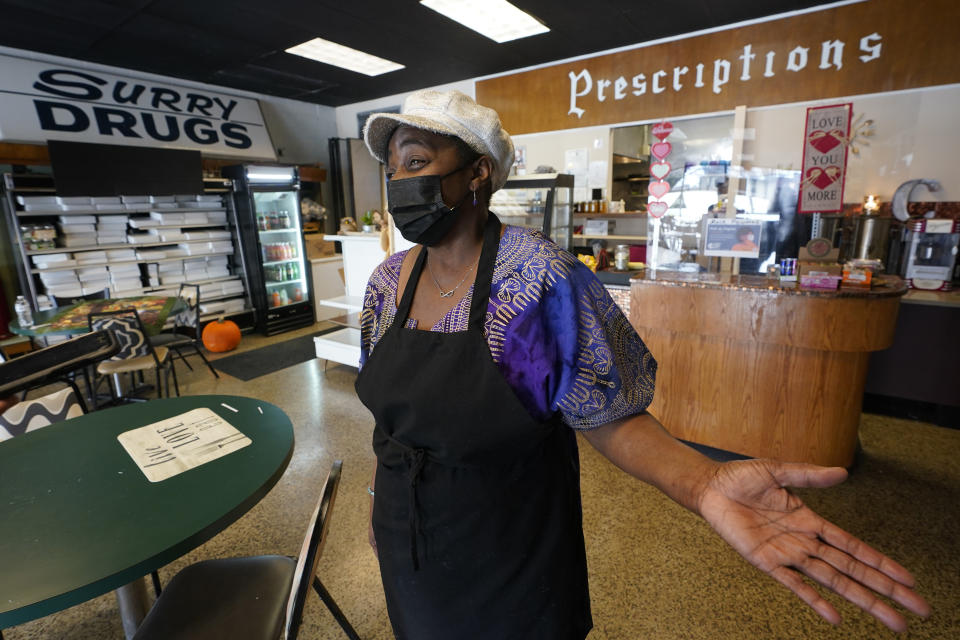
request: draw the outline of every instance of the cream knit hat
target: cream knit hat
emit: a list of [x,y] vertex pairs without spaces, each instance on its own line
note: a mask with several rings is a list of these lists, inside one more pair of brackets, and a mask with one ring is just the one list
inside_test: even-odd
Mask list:
[[413,93],[405,99],[401,114],[391,113],[375,113],[370,115],[364,127],[364,139],[371,154],[381,162],[385,162],[390,138],[398,126],[406,125],[444,135],[451,135],[460,139],[479,154],[488,156],[493,162],[494,170],[491,180],[493,191],[500,189],[505,182],[514,159],[514,147],[509,135],[502,127],[497,113],[492,109],[478,105],[474,100],[457,90],[443,92],[432,90],[422,90]]

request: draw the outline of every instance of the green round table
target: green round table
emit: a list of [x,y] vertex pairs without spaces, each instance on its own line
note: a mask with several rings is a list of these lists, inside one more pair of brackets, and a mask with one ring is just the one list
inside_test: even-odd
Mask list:
[[[252,398],[212,395],[160,399],[108,409],[55,424],[0,443],[0,630],[61,610],[138,580],[207,541],[253,507],[278,481],[290,461],[294,444],[292,423],[280,408]],[[157,483],[150,483],[117,439],[118,434],[202,407],[209,408],[253,441],[248,446]],[[221,402],[238,410],[234,413]]]

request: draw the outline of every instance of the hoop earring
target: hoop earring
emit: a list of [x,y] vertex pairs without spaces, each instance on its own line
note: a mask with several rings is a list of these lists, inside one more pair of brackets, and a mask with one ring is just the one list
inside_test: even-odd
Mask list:
[[473,206],[476,206],[478,203],[477,198],[477,194],[475,189],[472,190],[473,196]]

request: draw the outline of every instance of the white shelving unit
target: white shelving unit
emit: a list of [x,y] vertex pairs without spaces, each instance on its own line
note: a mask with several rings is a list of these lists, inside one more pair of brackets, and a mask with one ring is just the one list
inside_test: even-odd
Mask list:
[[[40,295],[47,292],[44,276],[72,271],[76,273],[79,288],[85,293],[79,271],[87,269],[103,269],[108,288],[113,289],[111,268],[158,264],[159,284],[151,283],[149,268],[140,267],[137,276],[130,272],[128,279],[140,278],[141,287],[132,289],[130,294],[118,289],[117,295],[176,294],[181,281],[206,287],[201,296],[202,310],[209,302],[211,309],[201,315],[201,319],[211,319],[220,315],[236,315],[253,312],[237,235],[237,223],[227,182],[206,185],[211,190],[203,196],[210,201],[212,195],[219,195],[219,202],[194,202],[196,206],[188,206],[186,196],[172,206],[168,203],[150,202],[103,207],[59,206],[52,201],[56,196],[54,181],[50,176],[4,174],[2,199],[7,222],[16,251],[21,289],[36,312]],[[125,224],[117,224],[116,236],[143,235],[156,231],[182,229],[184,233],[201,233],[220,230],[230,235],[210,238],[177,238],[144,242],[130,242],[31,249],[26,244],[21,229],[28,225],[47,224],[57,227],[70,223],[70,219],[79,216],[97,216],[97,226],[115,215],[128,218]],[[182,276],[168,275],[171,281],[164,283],[160,266],[178,262],[199,265],[195,260],[226,257],[227,275],[193,278],[189,276],[190,270],[182,270]],[[162,251],[164,247],[179,254],[166,257],[149,256],[99,257],[99,252],[130,250],[136,252],[145,250]],[[62,266],[50,261],[45,268],[38,268],[36,258],[52,254],[70,254],[69,263]],[[187,216],[183,223],[137,224],[133,222],[155,219],[158,215]],[[238,280],[242,286],[216,290],[215,284]],[[222,271],[223,260],[214,262],[214,271]],[[56,243],[61,245],[63,236],[58,230]],[[37,195],[50,204],[38,204]],[[195,215],[191,218],[189,214],[204,214],[204,221]],[[89,282],[100,283],[99,275]],[[204,269],[194,268],[193,273],[201,273]]]
[[340,242],[342,247],[345,290],[345,295],[318,300],[318,305],[343,310],[343,314],[330,319],[342,325],[342,329],[314,338],[316,357],[355,367],[359,366],[361,347],[359,316],[362,309],[366,284],[375,267],[382,262],[385,256],[380,246],[380,233],[366,234],[324,236],[324,240]]

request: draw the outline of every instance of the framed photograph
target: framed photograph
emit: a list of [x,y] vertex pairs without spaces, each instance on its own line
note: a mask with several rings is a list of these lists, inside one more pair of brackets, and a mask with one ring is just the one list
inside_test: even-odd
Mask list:
[[759,257],[759,250],[762,228],[762,222],[758,221],[732,218],[709,218],[705,220],[704,235],[704,255],[709,256],[755,258]]

